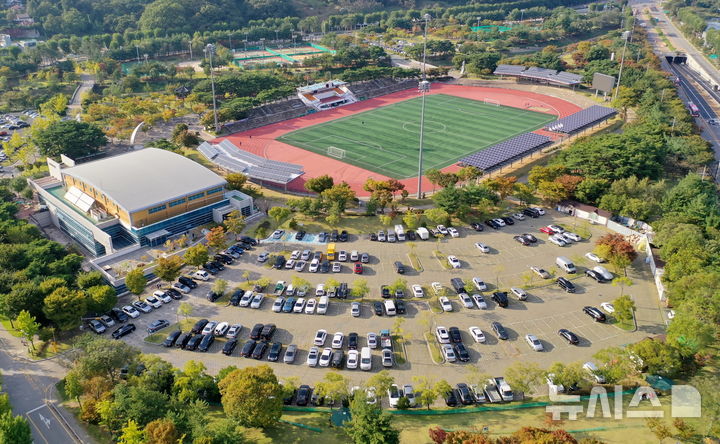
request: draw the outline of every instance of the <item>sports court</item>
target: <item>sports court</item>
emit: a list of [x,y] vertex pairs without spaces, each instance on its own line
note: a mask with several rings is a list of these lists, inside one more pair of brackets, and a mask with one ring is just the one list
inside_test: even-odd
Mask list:
[[[421,97],[411,99],[351,115],[287,133],[276,140],[322,155],[336,158],[344,162],[393,178],[402,179],[417,176]],[[446,94],[433,94],[426,96],[423,160],[424,169],[435,168],[439,169],[449,166],[468,155],[523,133],[535,130],[556,119],[555,115],[533,111],[523,108],[504,106],[494,99],[475,100]]]

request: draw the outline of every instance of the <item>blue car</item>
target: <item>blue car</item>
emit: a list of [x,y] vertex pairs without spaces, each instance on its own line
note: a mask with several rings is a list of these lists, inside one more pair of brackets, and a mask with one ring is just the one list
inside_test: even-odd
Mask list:
[[296,299],[295,297],[290,297],[286,299],[282,308],[282,312],[289,313],[293,311],[293,309]]

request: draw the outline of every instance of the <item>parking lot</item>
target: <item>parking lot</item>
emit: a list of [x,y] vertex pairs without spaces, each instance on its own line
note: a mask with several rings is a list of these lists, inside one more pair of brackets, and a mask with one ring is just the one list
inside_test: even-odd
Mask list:
[[[243,324],[237,346],[231,357],[220,354],[224,341],[216,341],[207,353],[170,349],[144,342],[146,326],[154,320],[162,318],[174,323],[180,319],[176,313],[180,301],[174,301],[133,321],[139,329],[123,339],[149,353],[155,353],[179,367],[189,360],[202,360],[212,373],[228,365],[251,366],[268,361],[239,358],[239,350],[255,323],[275,323],[278,329],[272,340],[287,344],[297,344],[299,351],[294,364],[270,363],[279,377],[298,376],[303,383],[313,384],[323,378],[328,369],[307,367],[305,361],[317,329],[326,329],[328,334],[357,332],[361,337],[358,349],[364,346],[367,333],[393,328],[396,317],[373,315],[371,301],[380,299],[380,286],[393,284],[400,276],[410,285],[419,284],[425,289],[426,298],[405,297],[407,310],[402,328],[408,338],[404,348],[406,362],[394,365],[390,371],[399,383],[409,383],[413,375],[426,375],[453,383],[465,381],[470,367],[475,365],[481,372],[501,376],[505,367],[517,360],[534,361],[545,367],[556,361],[587,361],[600,348],[626,344],[663,330],[662,317],[647,267],[640,258],[627,271],[634,284],[624,290],[636,300],[638,331],[629,332],[609,324],[596,323],[581,311],[585,305],[597,306],[619,296],[620,288],[607,283],[600,284],[584,275],[585,268],[597,265],[583,256],[594,248],[594,241],[607,230],[552,211],[537,219],[527,219],[497,230],[487,227],[479,234],[468,227],[459,227],[460,238],[394,243],[371,242],[366,236],[351,235],[348,243],[337,243],[337,250],[367,252],[371,257],[361,276],[352,273],[351,262],[345,262],[341,273],[311,273],[272,269],[256,261],[259,253],[309,249],[326,252],[327,244],[298,243],[285,241],[264,243],[243,255],[208,282],[203,282],[184,299],[194,306],[192,317]],[[251,281],[263,275],[272,282],[266,292],[271,294],[276,280],[291,281],[293,276],[300,275],[314,285],[331,278],[351,285],[359,277],[367,280],[370,292],[363,303],[360,317],[351,317],[349,300],[332,299],[326,315],[271,312],[274,296],[268,295],[259,309],[229,306],[227,296],[214,303],[204,299],[214,279],[227,279],[229,291],[244,280],[242,271],[249,271]],[[434,363],[424,337],[427,320],[434,326],[458,327],[470,352],[470,362]],[[460,277],[472,287],[471,279],[478,276],[488,284],[488,290],[482,293],[488,303],[487,310],[464,308],[449,284],[452,277]],[[591,233],[591,238],[562,247],[551,244],[539,229],[549,224],[562,224],[567,229]],[[439,282],[446,287],[453,307],[453,312],[435,313],[430,308],[431,282]],[[510,305],[502,309],[489,299],[493,290],[530,285],[527,301],[520,301],[509,292]],[[550,279],[544,280],[530,272],[529,266],[539,266],[558,276],[572,277],[577,293],[566,293]],[[341,370],[355,385],[381,369],[380,349],[373,351],[373,371]],[[462,268],[449,270],[432,253],[437,249],[444,255],[455,255],[461,260]],[[567,275],[554,265],[558,255],[571,259],[579,269],[575,275]],[[569,329],[580,338],[579,345],[570,345],[556,333],[559,328]],[[492,321],[501,322],[508,332],[509,340],[499,340],[489,327]],[[525,334],[535,334],[543,344],[545,352],[534,352],[525,341]],[[537,243],[525,247],[513,239],[513,235],[531,233],[539,239]],[[480,327],[488,338],[485,344],[475,343],[468,332],[470,326]],[[422,271],[413,269],[408,255],[412,251],[419,259]],[[394,261],[402,261],[407,272],[398,276],[393,267]],[[482,253],[473,245],[480,241],[491,248],[490,253]],[[347,355],[347,338],[344,349]]]

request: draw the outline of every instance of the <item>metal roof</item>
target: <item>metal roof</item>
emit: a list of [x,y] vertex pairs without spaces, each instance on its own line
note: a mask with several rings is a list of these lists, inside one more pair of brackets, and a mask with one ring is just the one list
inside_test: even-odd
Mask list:
[[220,176],[196,162],[181,155],[157,148],[146,148],[140,150],[83,164],[62,170],[63,174],[73,177],[95,188],[128,212],[133,212],[148,208],[197,192],[225,185],[226,181]]

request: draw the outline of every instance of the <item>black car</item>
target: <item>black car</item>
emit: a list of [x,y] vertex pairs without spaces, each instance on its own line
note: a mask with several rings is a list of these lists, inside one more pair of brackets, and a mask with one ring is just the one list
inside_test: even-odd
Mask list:
[[466,346],[462,343],[459,343],[455,345],[455,352],[458,360],[462,362],[467,362],[471,359],[470,358],[469,352]]
[[259,284],[255,284],[253,288],[253,292],[257,293],[261,293],[263,292],[265,288],[264,286]]
[[282,348],[282,344],[279,342],[274,342],[270,347],[270,349],[267,358],[268,361],[274,362],[278,361]]
[[235,261],[234,260],[231,256],[221,253],[217,253],[219,254],[214,255],[214,260],[221,263],[226,264],[231,264]]
[[523,233],[522,236],[523,237],[528,241],[532,243],[536,243],[537,242],[537,238],[533,235],[528,233]]
[[213,333],[209,333],[205,335],[204,335],[198,347],[198,350],[204,352],[208,351],[208,350],[213,343],[215,339],[214,335]]
[[462,339],[461,334],[459,328],[455,327],[449,327],[448,332],[451,342],[456,343],[461,343]]
[[218,273],[220,270],[210,263],[205,263],[207,264],[202,265],[202,269],[208,272],[213,275]]
[[230,304],[234,306],[238,306],[240,301],[240,300],[244,294],[244,290],[238,289],[233,292],[233,293],[230,299]]
[[240,354],[241,357],[250,357],[256,345],[256,343],[254,340],[250,339],[251,340],[247,340],[241,349]]
[[119,328],[113,332],[111,336],[115,339],[119,339],[132,332],[135,331],[136,327],[134,323],[130,323],[125,325],[124,325]]
[[337,242],[338,240],[338,232],[337,230],[333,230],[330,234],[330,242]]
[[322,273],[328,273],[330,270],[330,262],[326,260],[325,260],[320,263],[319,271]]
[[196,335],[195,335],[189,340],[184,348],[185,350],[192,351],[196,350],[202,340],[203,340],[204,336],[199,334],[198,334]]
[[512,217],[504,216],[500,218],[507,224],[505,225],[514,225],[515,222],[514,221]]
[[508,307],[509,301],[507,292],[493,292],[491,299],[496,302],[500,307],[504,308]]
[[513,237],[513,239],[525,246],[529,246],[530,245],[530,241],[529,241],[523,236],[517,235]]
[[505,329],[499,322],[492,322],[491,326],[494,332],[495,332],[499,339],[503,340],[507,340],[509,337],[506,330]]
[[605,281],[604,277],[595,271],[588,268],[585,272],[586,275],[591,278],[600,283],[606,282]]
[[342,230],[340,233],[338,240],[341,242],[347,242],[348,240],[348,234],[346,230]]
[[236,339],[232,339],[228,341],[227,341],[223,347],[222,352],[224,354],[228,356],[231,355],[231,354],[236,347],[237,345],[237,341]]
[[467,405],[474,404],[475,400],[467,384],[463,383],[458,383],[456,386],[458,395],[460,399],[460,401],[463,405]]
[[286,261],[285,257],[282,255],[277,255],[274,263],[272,267],[275,269],[283,269],[284,265],[285,265]]
[[370,234],[370,240],[373,241],[377,241],[377,234],[373,232],[373,233]]
[[489,226],[494,229],[499,229],[500,227],[500,225],[498,223],[491,219],[485,221],[485,224]]
[[458,405],[458,398],[454,390],[451,389],[443,395],[446,405],[450,407],[453,407]]
[[192,338],[193,334],[191,333],[183,333],[180,337],[176,339],[175,343],[175,347],[177,348],[184,349],[186,346],[189,340]]
[[305,231],[299,231],[296,233],[295,240],[299,240],[298,241],[303,239],[306,233]]
[[598,309],[594,307],[590,306],[585,306],[582,311],[591,317],[597,322],[604,322],[606,321],[606,317],[604,313],[603,313]]
[[474,230],[480,232],[484,230],[484,228],[481,223],[477,222],[472,222],[471,224],[470,222],[470,227]]
[[262,342],[257,342],[254,348],[253,349],[251,356],[252,358],[258,360],[262,359],[262,358],[266,351],[268,346],[267,342],[261,341]]
[[263,331],[264,325],[265,324],[257,323],[259,324],[255,324],[251,331],[249,335],[250,339],[256,340],[260,339],[261,332]]
[[326,232],[322,232],[318,234],[318,241],[322,243],[326,242],[327,240],[328,235]]
[[394,264],[394,268],[397,274],[404,274],[405,270],[403,264],[399,261],[395,261]]
[[415,231],[411,230],[409,230],[405,232],[407,240],[411,241],[415,241],[417,238]]
[[570,344],[572,345],[576,345],[580,342],[579,341],[578,337],[572,332],[566,329],[560,329],[559,331],[558,329],[558,334],[563,338]]
[[127,321],[129,318],[127,314],[123,312],[120,308],[114,307],[114,309],[113,307],[109,313],[109,314],[113,319],[119,323],[123,323]]
[[343,366],[344,357],[344,353],[343,350],[336,350],[332,352],[331,363],[331,367],[341,369]]
[[560,287],[564,290],[569,293],[575,293],[576,289],[575,285],[571,282],[563,277],[558,277],[557,282]]
[[522,212],[523,214],[532,218],[537,218],[541,215],[537,211],[531,208],[526,208],[522,210]]
[[260,338],[266,341],[270,341],[276,330],[276,325],[274,324],[266,324],[262,329],[260,333]]
[[293,398],[295,397],[296,391],[294,388],[293,390],[288,393],[283,399],[283,404],[286,405],[291,405],[292,403]]
[[341,283],[339,287],[338,288],[336,296],[341,299],[345,299],[348,297],[349,293],[349,288],[347,283]]
[[402,300],[397,300],[395,301],[396,309],[396,313],[399,314],[405,314],[406,312],[406,306],[404,301]]
[[348,336],[348,346],[349,350],[356,350],[358,346],[359,338],[358,334],[354,332],[350,332]]
[[185,276],[181,276],[178,278],[178,282],[192,289],[197,288],[198,285],[196,281],[189,277]]
[[221,262],[214,260],[208,263],[217,269],[221,271],[225,269],[225,267]]
[[456,292],[458,294],[467,293],[467,292],[464,286],[465,285],[464,281],[460,278],[452,278],[451,281],[451,285]]
[[389,298],[392,296],[388,287],[384,285],[382,285],[381,288],[381,297],[384,298]]
[[380,302],[374,302],[373,305],[373,309],[376,316],[382,316],[383,314],[383,304]]
[[257,240],[248,236],[242,236],[240,239],[241,243],[242,242],[248,243],[254,246],[258,244]]
[[183,295],[177,290],[173,288],[167,288],[163,290],[167,295],[176,300],[178,300],[182,299]]
[[202,319],[197,321],[194,325],[191,330],[191,333],[197,334],[201,332],[209,321],[206,319]]
[[206,296],[206,299],[211,302],[215,302],[215,301],[223,296],[223,294],[221,293],[217,293],[213,291],[209,291]]
[[310,399],[312,389],[307,385],[301,385],[297,391],[296,404],[299,406],[306,406]]
[[170,325],[169,321],[163,319],[159,319],[154,321],[148,325],[147,330],[148,333],[154,333]]

